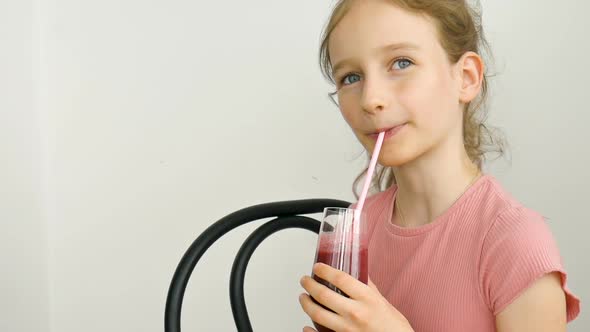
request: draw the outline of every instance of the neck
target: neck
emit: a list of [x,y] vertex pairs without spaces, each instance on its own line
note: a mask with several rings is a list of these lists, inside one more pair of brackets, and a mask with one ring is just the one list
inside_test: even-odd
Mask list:
[[395,210],[397,217],[396,224],[403,227],[415,227],[428,224],[447,210],[470,186],[480,175],[479,167],[470,160],[462,144],[460,149],[447,149],[441,148],[430,151],[419,158],[394,170],[398,188],[396,196]]

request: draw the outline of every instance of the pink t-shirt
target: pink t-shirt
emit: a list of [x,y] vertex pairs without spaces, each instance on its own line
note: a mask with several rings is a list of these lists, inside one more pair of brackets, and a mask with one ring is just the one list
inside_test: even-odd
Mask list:
[[562,286],[566,294],[568,322],[577,317],[580,309],[580,301],[566,287],[566,275],[557,245],[543,217],[537,213],[523,206],[508,194],[492,176],[484,175],[473,184],[447,211],[431,223],[417,228],[405,228],[394,225],[391,221],[396,192],[396,185],[367,199],[364,210],[369,227],[369,276],[381,292],[409,321],[416,332],[432,332],[495,331],[495,317],[537,279],[548,272],[559,271],[562,276]]

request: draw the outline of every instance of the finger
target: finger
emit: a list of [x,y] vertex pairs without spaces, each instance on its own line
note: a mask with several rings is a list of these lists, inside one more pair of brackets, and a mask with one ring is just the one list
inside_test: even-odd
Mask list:
[[370,278],[368,280],[368,286],[372,289],[377,291],[378,293],[379,291],[376,285],[374,284]]
[[368,286],[356,279],[349,274],[344,272],[322,263],[316,263],[313,270],[314,274],[330,283],[338,288],[351,298],[354,299],[361,299],[366,297]]
[[300,303],[303,310],[312,320],[312,321],[332,330],[337,331],[343,330],[345,327],[345,323],[342,317],[335,313],[325,309],[319,305],[314,302],[308,294],[301,294],[299,298]]
[[305,275],[301,280],[301,285],[309,294],[314,300],[338,314],[345,315],[352,310],[353,301],[341,295],[310,277]]
[[305,328],[304,326],[303,332],[317,332],[316,330],[310,327],[306,326]]

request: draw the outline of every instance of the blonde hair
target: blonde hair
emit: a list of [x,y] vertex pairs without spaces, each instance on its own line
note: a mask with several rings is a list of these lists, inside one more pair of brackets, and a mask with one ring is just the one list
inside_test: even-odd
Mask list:
[[[481,14],[478,8],[473,8],[464,0],[389,0],[393,4],[411,12],[426,15],[434,20],[439,36],[439,40],[449,59],[452,63],[456,63],[464,53],[471,51],[481,55],[486,52],[491,61],[491,54],[489,45],[484,35],[481,23]],[[463,118],[463,140],[466,151],[470,159],[481,169],[485,156],[489,152],[495,152],[500,157],[505,151],[505,142],[497,130],[486,125],[485,121],[487,116],[486,104],[489,90],[487,66],[483,79],[481,92],[475,100],[466,105]],[[320,64],[323,75],[334,84],[329,49],[329,38],[336,26],[349,11],[354,0],[339,0],[335,6],[323,34],[320,49]],[[379,166],[371,186],[381,191],[395,183],[395,176],[392,168]],[[353,184],[353,192],[358,197],[357,187],[367,172],[367,167],[356,179]]]

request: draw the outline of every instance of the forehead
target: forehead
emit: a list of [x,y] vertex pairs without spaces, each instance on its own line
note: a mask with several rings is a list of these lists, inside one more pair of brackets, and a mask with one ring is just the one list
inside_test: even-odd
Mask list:
[[403,43],[415,44],[422,50],[432,49],[439,44],[437,31],[432,19],[424,15],[407,11],[386,0],[371,0],[367,1],[355,1],[349,10],[331,33],[329,41],[329,50],[332,62],[337,62],[340,58],[358,57],[376,52],[387,45]]

